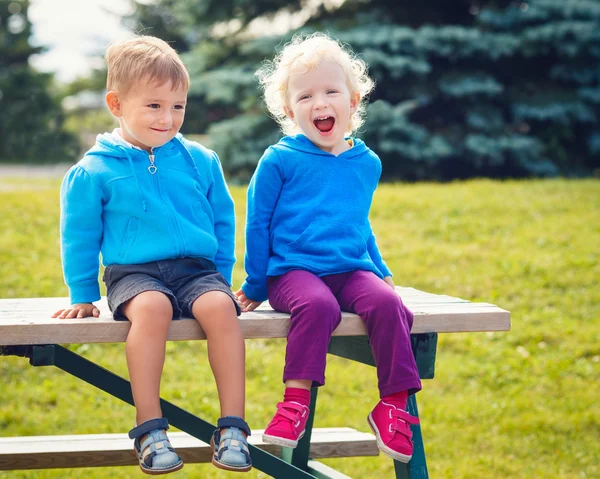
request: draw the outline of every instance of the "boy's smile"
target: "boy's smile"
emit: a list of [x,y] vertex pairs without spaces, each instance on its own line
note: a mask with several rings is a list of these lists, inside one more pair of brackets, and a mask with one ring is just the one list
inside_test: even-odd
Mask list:
[[317,66],[306,72],[292,74],[289,79],[287,92],[288,104],[286,111],[287,115],[295,122],[302,132],[317,146],[323,150],[337,155],[350,148],[345,139],[345,134],[349,129],[350,117],[355,112],[360,99],[359,95],[352,95],[347,85],[345,74],[341,67],[333,60],[325,59]]
[[173,90],[171,81],[159,86],[150,84],[146,81],[137,81],[125,95],[119,95],[115,92],[107,92],[107,103],[111,112],[119,119],[122,137],[130,143],[148,151],[152,148],[164,145],[168,142],[177,134],[183,123],[187,98],[187,89],[180,88]]

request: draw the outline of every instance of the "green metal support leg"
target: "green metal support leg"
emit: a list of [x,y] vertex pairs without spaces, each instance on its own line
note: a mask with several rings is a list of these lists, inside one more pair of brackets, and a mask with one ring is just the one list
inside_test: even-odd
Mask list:
[[[332,337],[329,348],[329,353],[371,366],[376,366],[367,336],[358,337]],[[437,333],[424,333],[426,334],[411,335],[411,344],[421,379],[430,379],[434,378],[437,343]],[[406,464],[394,460],[396,479],[428,479],[428,475],[423,440],[420,425],[412,426],[414,448],[412,460]],[[407,407],[408,411],[412,416],[419,417],[415,395],[409,397]]]
[[[124,379],[59,345],[48,345],[46,346],[33,346],[29,351],[30,363],[34,366],[47,366],[52,365],[100,389],[133,406],[133,400],[129,381]],[[209,444],[215,426],[166,401],[161,398],[161,406],[164,416],[168,417],[170,424]],[[249,446],[253,463],[253,467],[275,478],[296,479],[315,478],[310,474],[250,444]]]
[[[420,425],[412,425],[411,429],[413,433],[413,441],[414,447],[412,459],[408,464],[403,463],[394,460],[394,464],[396,479],[429,479],[421,430]],[[415,395],[413,395],[408,398],[407,408],[409,413],[418,418],[418,410]]]

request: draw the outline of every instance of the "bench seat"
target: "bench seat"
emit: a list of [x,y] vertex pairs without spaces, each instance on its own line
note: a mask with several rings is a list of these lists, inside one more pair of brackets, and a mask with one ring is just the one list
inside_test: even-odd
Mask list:
[[[59,468],[95,467],[138,465],[138,461],[132,447],[132,442],[126,434],[96,434],[88,435],[73,435],[36,436],[22,437],[8,437],[0,438],[0,470],[42,469]],[[314,459],[367,456],[377,456],[379,452],[374,435],[345,427],[338,428],[316,428],[312,431],[310,451],[310,457]],[[169,437],[173,446],[185,463],[204,463],[212,461],[210,445],[183,432],[171,432]],[[264,443],[262,439],[263,430],[256,430],[249,438],[249,443],[279,457],[283,454],[281,446]]]
[[[63,320],[50,318],[51,313],[68,305],[68,298],[21,298],[17,299],[0,299],[0,346],[121,342],[125,341],[130,325],[128,321],[113,321],[104,297],[97,304],[102,312],[100,318],[90,318]],[[413,288],[395,287],[404,302],[414,314],[413,334],[443,332],[504,331],[510,330],[510,313],[492,304],[484,303],[473,303],[459,298],[422,292]],[[258,310],[241,314],[240,320],[244,338],[286,338],[289,327],[289,315],[272,310],[265,302]],[[198,340],[207,338],[197,322],[193,320],[182,320],[171,323],[168,340]],[[363,336],[367,333],[364,323],[356,314],[343,313],[342,322],[334,332],[333,336]]]

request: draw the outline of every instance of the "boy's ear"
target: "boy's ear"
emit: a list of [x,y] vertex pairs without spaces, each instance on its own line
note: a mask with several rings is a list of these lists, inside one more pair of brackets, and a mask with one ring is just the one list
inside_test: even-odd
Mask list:
[[115,91],[109,91],[106,95],[105,99],[108,107],[112,115],[116,117],[121,117],[121,106],[120,101],[118,95]]
[[355,93],[351,95],[350,106],[350,108],[351,114],[355,113],[358,107],[361,98],[360,93]]

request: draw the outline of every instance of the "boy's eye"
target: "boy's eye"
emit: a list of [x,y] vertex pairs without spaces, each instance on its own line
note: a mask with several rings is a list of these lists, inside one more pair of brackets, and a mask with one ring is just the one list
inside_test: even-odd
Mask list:
[[184,105],[174,105],[174,109],[177,110],[184,110],[185,106],[184,108]]
[[157,109],[161,107],[160,106],[159,104],[153,103],[154,104],[149,104],[148,107],[153,109]]

